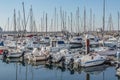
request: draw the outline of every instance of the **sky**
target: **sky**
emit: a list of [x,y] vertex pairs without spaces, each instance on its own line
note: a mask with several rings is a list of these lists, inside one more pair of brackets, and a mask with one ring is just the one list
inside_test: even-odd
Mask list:
[[[47,13],[48,15],[48,24],[50,24],[51,18],[54,17],[54,10],[56,6],[58,16],[60,12],[60,8],[61,6],[62,10],[66,11],[68,16],[69,16],[71,12],[75,15],[77,8],[78,6],[80,10],[80,12],[81,24],[83,21],[84,7],[86,10],[86,14],[87,26],[89,26],[90,16],[90,7],[92,10],[92,14],[96,15],[95,16],[95,27],[97,28],[102,27],[103,8],[103,0],[0,0],[1,1],[0,4],[0,25],[4,30],[8,30],[6,28],[8,25],[8,17],[10,20],[10,24],[9,22],[10,29],[12,29],[13,23],[13,18],[14,8],[16,11],[16,15],[18,15],[18,11],[22,12],[21,13],[21,16],[23,16],[22,9],[22,2],[24,2],[25,6],[25,8],[26,18],[29,14],[30,6],[32,5],[34,17],[35,17],[37,27],[39,27],[41,18],[43,14],[43,12]],[[118,11],[120,11],[120,0],[105,0],[106,2],[106,8],[105,6],[106,12],[105,23],[106,23],[105,27],[107,28],[108,24],[108,20],[111,13],[112,16],[113,28],[116,29],[117,29],[118,19]],[[59,25],[59,30],[60,28],[60,24]],[[58,20],[59,22],[60,23],[60,20]],[[29,27],[26,28],[29,29]]]

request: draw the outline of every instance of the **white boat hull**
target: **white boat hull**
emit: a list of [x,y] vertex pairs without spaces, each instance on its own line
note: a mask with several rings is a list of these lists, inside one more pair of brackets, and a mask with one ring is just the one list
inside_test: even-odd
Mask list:
[[87,67],[99,65],[104,63],[106,61],[104,59],[101,59],[97,60],[93,60],[85,62],[86,63],[81,63],[82,68],[83,67]]
[[8,58],[18,58],[22,57],[22,53],[10,53],[12,54],[8,54],[7,57]]
[[106,61],[106,56],[100,56],[99,54],[95,53],[90,53],[92,54],[88,54],[82,57],[75,60],[76,63],[80,63],[78,64],[83,67],[87,67],[96,66],[102,64]]
[[118,68],[116,72],[116,75],[119,76],[120,76],[120,68]]

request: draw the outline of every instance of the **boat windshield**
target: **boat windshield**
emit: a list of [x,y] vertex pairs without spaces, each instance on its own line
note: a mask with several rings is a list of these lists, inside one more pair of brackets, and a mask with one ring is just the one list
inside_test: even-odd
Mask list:
[[90,40],[94,40],[94,38],[90,38]]
[[72,40],[83,40],[80,38],[75,38]]
[[49,37],[45,37],[45,39],[49,39]]
[[58,41],[58,44],[65,44],[64,41]]
[[99,46],[99,44],[90,44],[90,47],[93,48],[98,48]]

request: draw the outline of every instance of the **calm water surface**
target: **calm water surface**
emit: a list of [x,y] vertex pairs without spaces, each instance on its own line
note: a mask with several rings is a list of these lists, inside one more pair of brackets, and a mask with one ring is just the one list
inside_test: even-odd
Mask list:
[[53,66],[41,65],[39,64],[43,64],[39,62],[35,63],[28,64],[28,63],[12,62],[7,62],[9,63],[3,62],[1,59],[0,64],[0,80],[120,80],[120,78],[115,75],[116,72],[115,67],[111,67],[106,65],[102,65],[100,66],[94,67],[83,69],[79,69],[71,70],[63,68],[57,66]]

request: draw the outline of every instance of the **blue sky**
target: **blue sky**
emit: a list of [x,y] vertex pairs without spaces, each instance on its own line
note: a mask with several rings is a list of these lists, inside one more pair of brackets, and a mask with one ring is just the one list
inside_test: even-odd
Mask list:
[[[53,18],[54,12],[54,8],[56,7],[59,14],[60,10],[59,10],[61,6],[62,8],[62,9],[66,11],[69,16],[70,12],[73,12],[74,15],[78,6],[80,9],[80,15],[82,20],[84,7],[86,7],[87,16],[87,25],[89,25],[88,23],[89,23],[90,7],[92,10],[93,14],[95,14],[95,23],[96,27],[101,27],[102,23],[103,4],[103,0],[0,0],[1,1],[0,4],[0,26],[4,29],[7,24],[7,20],[9,16],[10,20],[10,24],[12,25],[13,15],[13,10],[16,9],[17,14],[20,9],[21,13],[22,16],[22,3],[23,1],[25,5],[26,15],[27,17],[30,7],[30,5],[32,5],[37,25],[39,24],[41,16],[42,16],[43,12],[47,12],[48,14],[48,18],[49,20],[52,16]],[[108,23],[108,18],[111,12],[112,15],[114,28],[117,28],[117,12],[120,11],[120,0],[106,0],[106,27]]]

